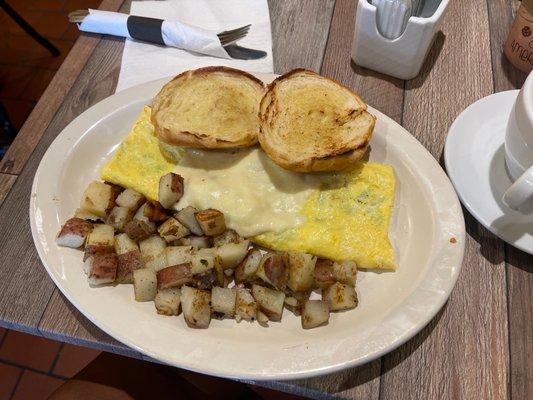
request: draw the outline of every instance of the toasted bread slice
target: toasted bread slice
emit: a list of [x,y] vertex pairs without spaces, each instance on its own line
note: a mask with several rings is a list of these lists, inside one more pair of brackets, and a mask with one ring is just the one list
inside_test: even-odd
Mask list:
[[208,67],[182,73],[166,84],[154,98],[151,119],[159,139],[171,145],[208,149],[246,147],[256,144],[259,130],[259,105],[265,90],[264,84],[252,75],[242,71],[226,67]]
[[298,69],[281,76],[272,82],[261,102],[260,110],[261,130],[259,134],[259,141],[266,154],[276,163],[285,169],[304,172],[317,171],[331,171],[342,170],[362,157],[365,153],[375,125],[375,117],[366,111],[367,106],[360,97],[345,87],[334,81],[307,70]]

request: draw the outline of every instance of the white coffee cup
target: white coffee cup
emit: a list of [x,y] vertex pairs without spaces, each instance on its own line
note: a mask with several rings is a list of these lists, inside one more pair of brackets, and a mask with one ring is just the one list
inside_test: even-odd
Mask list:
[[531,72],[519,93],[510,115],[507,127],[505,141],[505,156],[507,169],[514,182],[511,186],[504,194],[502,199],[505,204],[511,208],[517,210],[526,203],[533,200],[533,72]]

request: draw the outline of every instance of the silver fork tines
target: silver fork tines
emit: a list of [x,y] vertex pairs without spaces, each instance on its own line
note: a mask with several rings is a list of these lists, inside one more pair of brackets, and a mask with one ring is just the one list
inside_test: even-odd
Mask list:
[[235,42],[236,41],[241,39],[247,35],[251,25],[246,25],[235,29],[224,31],[218,34],[217,35],[220,41],[222,46],[225,46]]

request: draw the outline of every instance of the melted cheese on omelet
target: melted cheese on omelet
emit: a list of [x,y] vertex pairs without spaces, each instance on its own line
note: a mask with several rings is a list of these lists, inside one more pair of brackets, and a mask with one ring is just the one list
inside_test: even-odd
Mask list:
[[177,207],[192,205],[199,208],[217,208],[225,214],[227,225],[256,243],[275,250],[298,250],[334,260],[354,260],[360,267],[395,269],[394,254],[388,235],[395,192],[395,179],[392,167],[376,163],[360,162],[348,170],[332,173],[306,174],[287,171],[276,165],[258,148],[228,151],[223,152],[190,150],[177,153],[174,158],[178,165],[168,161],[162,154],[150,120],[150,107],[145,107],[127,137],[119,147],[113,158],[101,171],[102,179],[141,192],[150,199],[157,200],[159,178],[172,170],[185,178],[185,193]]

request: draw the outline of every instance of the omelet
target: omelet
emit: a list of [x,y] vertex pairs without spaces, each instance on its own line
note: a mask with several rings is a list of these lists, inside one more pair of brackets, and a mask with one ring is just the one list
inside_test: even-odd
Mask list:
[[287,171],[275,164],[258,148],[227,151],[177,150],[170,161],[162,153],[150,119],[150,108],[145,106],[127,137],[119,147],[111,160],[101,171],[101,179],[141,192],[151,200],[157,200],[159,178],[171,171],[183,175],[185,182],[185,194],[178,204],[178,208],[190,205],[200,208],[216,208],[225,213],[227,226],[260,245],[275,250],[298,250],[338,261],[354,260],[360,268],[396,269],[393,247],[389,239],[389,227],[393,210],[396,184],[393,168],[388,165],[361,161],[341,172],[312,174]]

